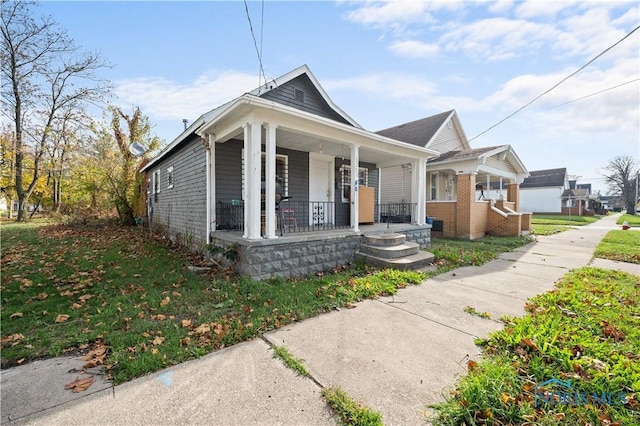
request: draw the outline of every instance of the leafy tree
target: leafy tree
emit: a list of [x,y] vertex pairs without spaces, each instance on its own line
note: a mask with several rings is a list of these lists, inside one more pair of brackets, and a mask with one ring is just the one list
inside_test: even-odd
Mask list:
[[637,162],[629,155],[616,156],[607,166],[609,173],[603,175],[605,181],[608,185],[611,194],[622,197],[625,203],[626,209],[628,214],[635,215],[637,211],[635,207],[638,201],[636,198],[636,181],[640,173]]
[[[33,18],[31,9],[36,3],[23,1],[2,1],[0,61],[2,77],[2,111],[11,121],[14,134],[14,159],[13,163],[15,182],[14,188],[19,202],[18,221],[27,220],[25,209],[44,171],[47,149],[53,143],[56,130],[65,127],[65,122],[76,119],[78,111],[82,111],[90,103],[100,102],[109,91],[109,84],[95,78],[95,71],[108,65],[97,54],[81,52],[75,44],[51,17]],[[31,165],[26,166],[27,157]]]
[[118,107],[110,106],[111,119],[108,125],[103,124],[95,130],[95,139],[93,143],[93,151],[94,165],[106,179],[107,185],[106,190],[116,207],[120,220],[125,224],[134,224],[136,217],[143,216],[145,207],[146,185],[145,177],[138,172],[147,162],[146,157],[136,157],[130,150],[130,146],[136,142],[146,146],[150,151],[159,147],[160,141],[158,137],[151,134],[151,127],[148,117],[143,115],[139,108],[135,108],[131,115],[125,113]]

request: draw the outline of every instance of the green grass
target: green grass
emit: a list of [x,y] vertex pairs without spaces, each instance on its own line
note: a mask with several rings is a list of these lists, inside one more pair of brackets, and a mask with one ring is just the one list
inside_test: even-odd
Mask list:
[[383,426],[381,414],[366,407],[356,402],[343,390],[339,387],[330,387],[323,389],[322,394],[325,399],[330,406],[342,425],[359,426]]
[[466,313],[486,319],[491,319],[491,315],[490,312],[482,312],[471,306],[467,306],[462,310]]
[[435,263],[438,267],[437,273],[441,273],[461,267],[466,266],[478,266],[495,259],[500,253],[509,252],[533,241],[528,237],[486,237],[481,239],[471,241],[467,240],[446,239],[442,238],[432,239],[432,244],[429,251],[435,255],[436,259]]
[[626,221],[628,225],[632,226],[633,227],[640,226],[640,214],[633,215],[625,214],[619,217],[616,223],[619,225],[621,225]]
[[571,229],[571,226],[582,226],[599,220],[598,216],[593,217],[585,216],[578,216],[543,214],[532,214],[531,231],[533,235],[553,235]]
[[[640,283],[637,278],[627,273],[593,268],[582,268],[568,273],[557,285],[556,289],[533,299],[527,304],[528,315],[521,318],[512,318],[503,330],[491,334],[485,342],[484,358],[476,364],[469,364],[469,371],[446,402],[435,405],[435,424],[452,425],[478,425],[527,424],[544,425],[567,424],[607,424],[630,425],[640,424]],[[589,404],[550,403],[538,397],[545,392],[559,391],[550,384],[543,389],[536,387],[549,379],[570,380],[572,389],[585,395],[612,395],[611,404],[604,404],[592,399]],[[621,403],[620,394],[625,397]]]
[[288,350],[285,346],[273,346],[274,353],[274,357],[281,359],[285,364],[287,366],[293,370],[299,375],[305,377],[310,377],[310,374],[303,363],[303,360],[294,357]]
[[625,262],[637,264],[640,264],[640,232],[625,230],[614,230],[608,232],[596,248],[594,255],[595,257]]
[[[2,369],[42,358],[51,357],[103,343],[109,348],[105,362],[115,383],[120,383],[252,338],[291,323],[345,306],[366,298],[395,294],[399,288],[419,284],[428,276],[419,272],[371,269],[359,264],[321,276],[285,280],[279,278],[262,281],[222,274],[214,277],[203,277],[187,270],[187,262],[199,259],[168,245],[167,241],[156,237],[140,228],[122,227],[107,223],[83,226],[3,223],[2,227],[1,352]],[[477,241],[433,240],[433,249],[438,267],[431,275],[471,264],[479,265],[528,242],[522,238],[487,238]]]

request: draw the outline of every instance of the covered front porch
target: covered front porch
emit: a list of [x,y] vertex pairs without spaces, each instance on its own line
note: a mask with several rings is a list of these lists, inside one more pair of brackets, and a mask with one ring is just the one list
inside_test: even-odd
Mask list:
[[414,188],[424,188],[426,160],[437,154],[430,150],[390,139],[352,126],[250,95],[246,95],[220,110],[214,110],[206,123],[196,131],[203,139],[207,154],[207,219],[209,240],[213,241],[230,232],[241,233],[240,238],[252,241],[282,239],[286,234],[346,230],[358,233],[362,225],[384,222],[406,222],[418,226],[424,225],[426,220],[424,191],[415,190],[409,202],[396,205],[379,203],[379,168],[408,163],[421,172],[415,175]]

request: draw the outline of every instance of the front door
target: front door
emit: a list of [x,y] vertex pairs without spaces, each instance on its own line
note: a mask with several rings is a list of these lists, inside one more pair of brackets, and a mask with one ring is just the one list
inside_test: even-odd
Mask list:
[[326,155],[310,153],[309,160],[309,224],[316,227],[333,224],[334,208],[333,204],[334,200],[333,186],[334,176],[334,158]]

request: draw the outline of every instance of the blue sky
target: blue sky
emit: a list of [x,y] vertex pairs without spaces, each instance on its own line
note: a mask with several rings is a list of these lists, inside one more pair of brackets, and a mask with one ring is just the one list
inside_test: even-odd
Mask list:
[[[491,127],[575,71],[640,25],[640,8],[637,1],[457,1],[338,1],[251,1],[247,3],[266,76],[272,79],[306,63],[335,103],[371,132],[455,108],[469,139]],[[137,105],[151,120],[157,135],[169,142],[181,132],[183,117],[193,121],[203,113],[259,85],[259,63],[243,1],[139,2],[63,2],[45,1],[35,11],[50,15],[86,50],[97,51],[114,66],[101,73],[116,85],[114,104],[130,110]],[[606,193],[600,177],[611,158],[625,154],[640,159],[640,29],[554,90],[492,130],[471,141],[472,147],[511,144],[529,170],[566,167],[570,174]]]

